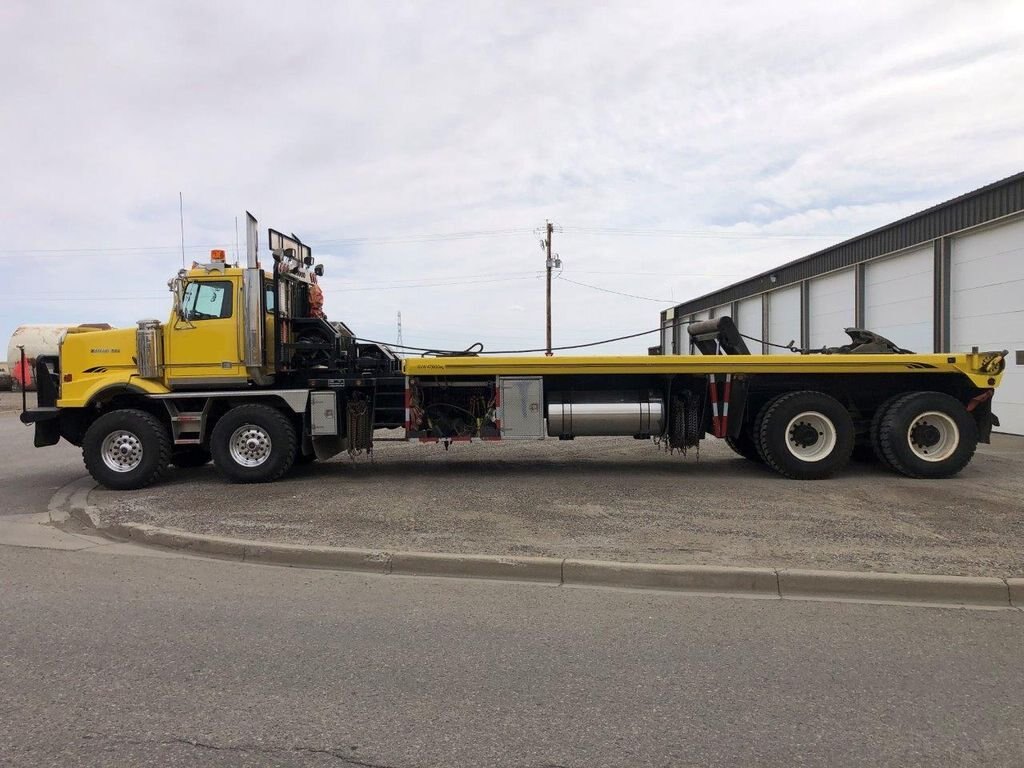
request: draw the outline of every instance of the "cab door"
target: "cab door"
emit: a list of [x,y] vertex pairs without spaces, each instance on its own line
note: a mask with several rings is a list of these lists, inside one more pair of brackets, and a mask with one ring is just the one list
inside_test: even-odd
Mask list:
[[245,385],[247,377],[241,354],[238,318],[241,312],[241,299],[238,281],[228,277],[221,276],[190,281],[185,290],[181,306],[182,316],[173,319],[166,352],[166,367],[169,388],[233,386]]

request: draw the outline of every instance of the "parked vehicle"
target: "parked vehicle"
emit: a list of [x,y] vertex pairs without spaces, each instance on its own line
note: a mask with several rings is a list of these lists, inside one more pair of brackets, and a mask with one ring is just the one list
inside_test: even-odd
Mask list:
[[[9,373],[12,379],[11,386],[15,391],[21,390],[34,391],[36,387],[35,370],[36,360],[41,357],[56,357],[62,340],[69,331],[96,330],[108,330],[112,327],[104,322],[90,324],[26,324],[17,327],[13,333],[7,349]],[[24,351],[24,365],[22,361],[22,347]]]
[[386,345],[356,338],[345,325],[328,322],[320,308],[316,283],[323,271],[301,240],[269,230],[272,270],[265,271],[258,257],[256,219],[248,215],[246,267],[228,266],[223,251],[213,251],[210,262],[180,272],[171,282],[173,305],[167,321],[141,320],[136,328],[68,333],[58,355],[37,355],[38,407],[23,412],[22,421],[36,425],[35,445],[53,445],[62,438],[82,448],[87,469],[98,482],[112,489],[135,489],[159,480],[171,464],[186,468],[212,461],[226,478],[240,483],[278,480],[297,462],[327,458],[341,451],[372,451],[375,429],[395,429],[399,439],[447,445],[458,442],[613,436],[653,439],[682,454],[708,436],[724,439],[738,453],[792,479],[824,479],[844,467],[857,444],[870,447],[888,468],[910,477],[937,478],[954,475],[970,461],[978,441],[987,442],[995,420],[990,405],[1005,364],[1006,352],[911,355],[869,332],[849,328],[851,344],[822,355],[752,355],[728,316],[688,327],[700,354],[569,357],[490,356],[468,352],[400,360]]

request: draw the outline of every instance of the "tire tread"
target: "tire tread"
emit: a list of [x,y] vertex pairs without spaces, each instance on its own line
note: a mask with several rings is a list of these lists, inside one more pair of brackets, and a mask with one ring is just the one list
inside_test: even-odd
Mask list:
[[[896,398],[881,419],[879,430],[879,445],[885,461],[893,470],[910,478],[919,479],[948,477],[956,474],[971,461],[976,450],[977,440],[970,440],[965,455],[961,454],[960,465],[949,471],[943,471],[930,474],[917,471],[901,458],[897,449],[899,441],[895,423],[905,408],[916,399],[932,395],[940,395],[944,393],[926,392],[911,392]],[[961,432],[961,446],[967,436]]]
[[84,446],[92,441],[89,432],[107,416],[114,414],[120,414],[143,422],[157,437],[157,446],[158,458],[154,467],[138,481],[115,489],[124,490],[139,489],[153,484],[164,478],[168,473],[173,450],[172,442],[169,434],[161,421],[147,411],[131,408],[113,410],[93,422],[87,431],[83,443],[83,463],[91,476],[106,487],[115,487],[103,479],[104,469],[102,458],[98,455],[94,455]]

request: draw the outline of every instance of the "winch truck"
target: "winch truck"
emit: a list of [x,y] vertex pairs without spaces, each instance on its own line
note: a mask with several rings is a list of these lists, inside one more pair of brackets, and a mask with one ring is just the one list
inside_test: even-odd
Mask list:
[[297,463],[326,459],[340,452],[372,451],[376,430],[394,430],[395,439],[439,444],[616,436],[653,440],[682,454],[708,436],[724,439],[737,453],[792,479],[821,479],[840,471],[855,450],[871,452],[892,471],[920,479],[954,476],[971,460],[978,442],[988,442],[993,424],[992,396],[1002,377],[1005,351],[914,355],[867,331],[847,328],[852,343],[815,354],[753,354],[728,316],[689,325],[688,332],[700,354],[615,356],[493,356],[465,352],[402,359],[385,345],[361,340],[345,325],[325,318],[317,278],[324,272],[301,239],[269,229],[270,269],[259,261],[257,220],[246,214],[246,266],[227,264],[223,251],[212,251],[210,262],[183,269],[169,282],[173,304],[167,321],[142,320],[133,328],[67,333],[56,356],[37,358],[38,407],[22,409],[21,421],[34,425],[37,448],[65,440],[82,449],[85,465],[97,482],[111,489],[136,489],[158,481],[171,466],[192,467],[211,461],[230,482],[271,482],[283,476]]

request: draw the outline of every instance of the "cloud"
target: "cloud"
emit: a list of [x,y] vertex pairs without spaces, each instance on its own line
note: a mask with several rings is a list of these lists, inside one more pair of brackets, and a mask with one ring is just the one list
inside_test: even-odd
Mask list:
[[[393,339],[399,309],[406,343],[431,345],[541,346],[544,332],[543,257],[533,230],[549,218],[565,226],[554,238],[568,278],[629,294],[684,301],[1022,169],[1024,106],[1014,89],[1024,73],[1024,15],[1018,3],[765,4],[595,3],[288,3],[89,3],[11,3],[0,11],[7,34],[0,79],[6,99],[0,126],[5,151],[0,338],[22,322],[98,321],[123,324],[167,313],[166,279],[179,267],[177,193],[184,192],[187,260],[213,245],[235,247],[235,217],[248,207],[269,225],[321,243],[328,313],[371,338]],[[655,327],[661,304],[588,289],[563,280],[555,283],[555,343],[581,342]],[[598,228],[699,233],[690,237],[587,233]],[[416,238],[414,234],[505,231],[473,238]],[[642,339],[613,346],[613,351],[643,351],[649,341]]]

